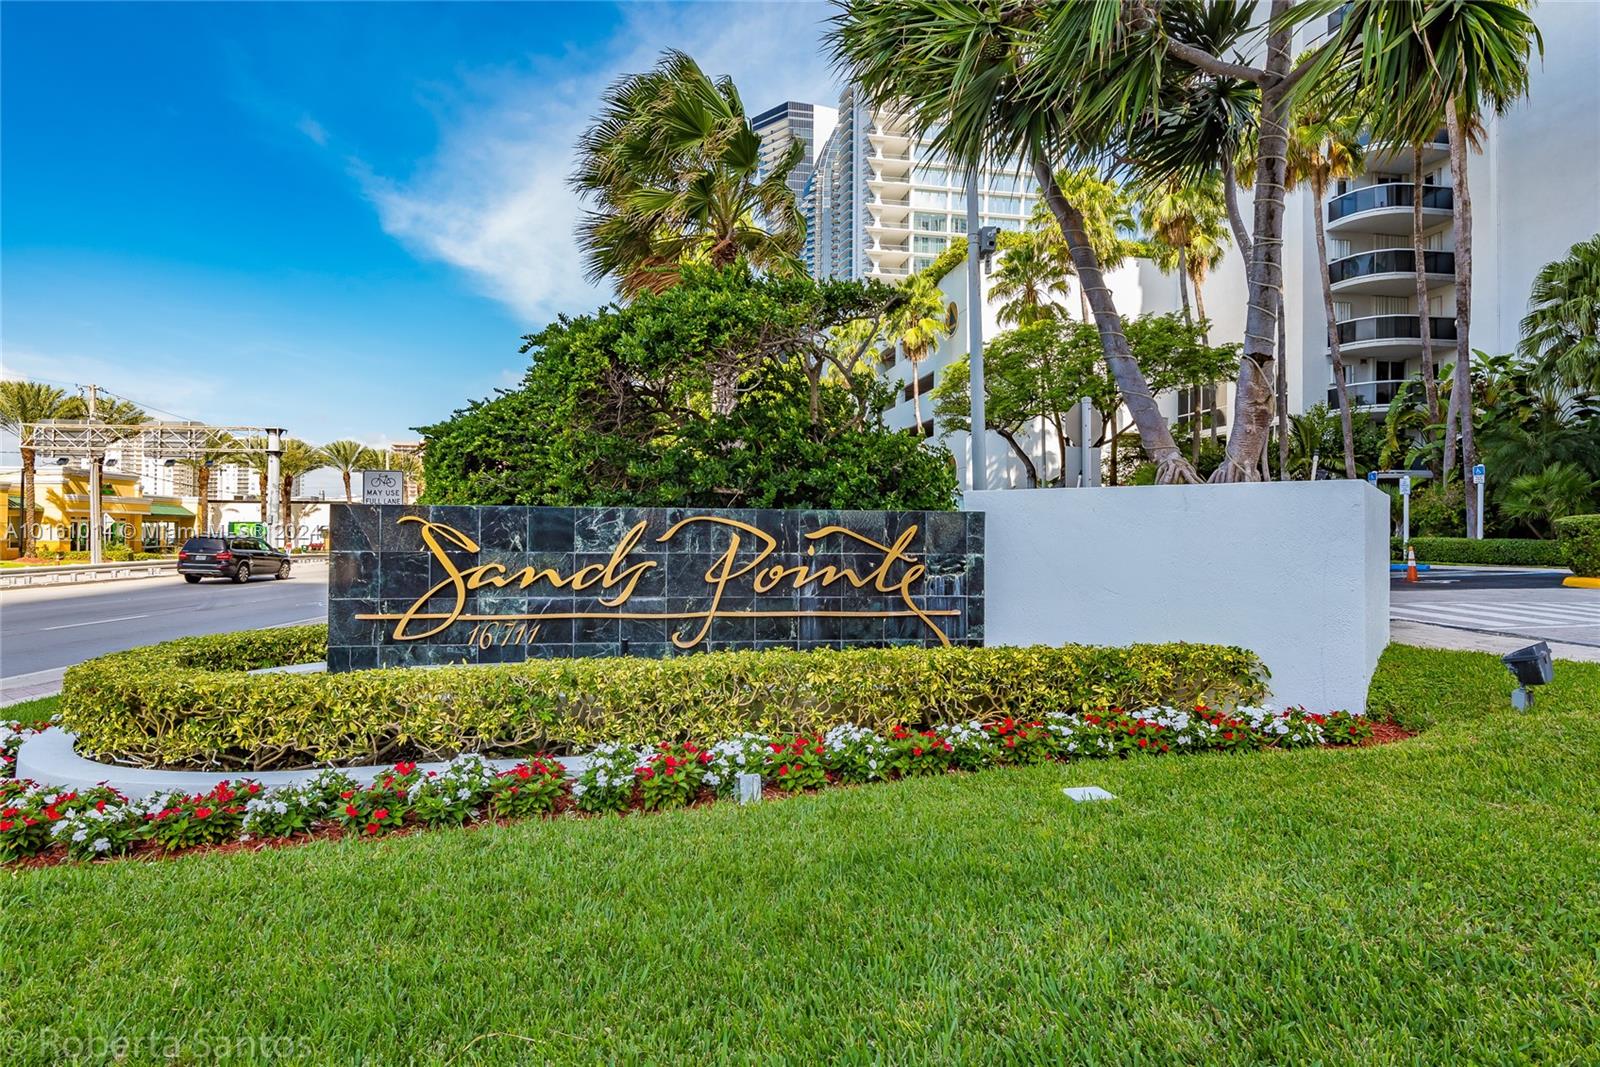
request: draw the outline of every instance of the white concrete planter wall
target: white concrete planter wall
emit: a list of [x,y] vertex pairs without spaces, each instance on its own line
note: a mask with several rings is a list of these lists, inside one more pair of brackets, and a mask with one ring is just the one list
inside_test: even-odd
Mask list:
[[986,512],[985,644],[996,645],[1083,643],[1102,645],[1175,641],[1210,642],[1243,646],[1256,652],[1270,669],[1274,702],[1317,710],[1365,710],[1368,684],[1389,635],[1389,497],[1364,482],[1340,481],[977,492],[966,494],[963,506]]
[[[221,781],[248,778],[269,787],[295,784],[309,780],[326,768],[285,771],[179,771],[129,767],[90,761],[74,752],[75,736],[57,727],[26,738],[17,757],[16,777],[59,787],[82,789],[105,783],[134,800],[165,790],[182,790],[189,793],[205,792]],[[393,764],[369,766],[342,766],[337,768],[358,781],[367,784]],[[584,757],[558,757],[573,776],[581,772],[588,763]],[[517,765],[522,759],[494,759],[486,761],[500,771]],[[421,771],[443,770],[445,762],[418,763]]]

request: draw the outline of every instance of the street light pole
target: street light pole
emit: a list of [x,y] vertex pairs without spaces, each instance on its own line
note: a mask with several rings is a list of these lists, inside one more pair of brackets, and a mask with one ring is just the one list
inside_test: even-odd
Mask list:
[[980,271],[980,226],[978,192],[978,167],[969,168],[967,178],[968,308],[970,421],[969,428],[969,487],[974,490],[987,489],[985,390],[982,329],[983,298]]
[[282,438],[285,431],[280,428],[266,428],[267,474],[267,514],[268,537],[269,543],[284,544],[282,536],[286,531],[279,530],[279,520],[281,504],[281,459],[283,448]]
[[[90,563],[97,565],[103,563],[103,553],[101,527],[103,519],[101,493],[101,454],[91,445],[88,451],[89,532]],[[97,420],[97,386],[92,384],[87,386],[88,421],[93,422]]]

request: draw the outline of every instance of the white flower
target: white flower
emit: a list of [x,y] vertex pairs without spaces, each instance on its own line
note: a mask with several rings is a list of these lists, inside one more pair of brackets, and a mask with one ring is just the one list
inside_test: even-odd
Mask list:
[[97,852],[103,852],[108,851],[111,847],[111,843],[109,839],[102,837],[97,839],[93,842],[91,847]]

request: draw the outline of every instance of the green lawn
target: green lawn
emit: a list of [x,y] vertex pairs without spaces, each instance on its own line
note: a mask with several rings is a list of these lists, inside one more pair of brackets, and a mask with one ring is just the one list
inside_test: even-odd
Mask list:
[[[742,809],[732,805],[650,817],[549,822],[228,856],[5,873],[0,920],[0,1047],[8,1064],[51,1062],[80,1049],[99,1060],[124,1037],[127,1063],[150,1062],[172,1051],[188,1062],[291,1046],[315,1063],[755,1062],[1600,1063],[1600,666],[1563,663],[1531,716],[1509,710],[1509,677],[1494,656],[1393,647],[1381,665],[1374,703],[1433,723],[1423,736],[1383,748],[1054,765],[841,790]],[[1095,783],[1120,796],[1115,803],[1073,806],[1060,788]]]
[[42,725],[57,711],[60,700],[58,695],[15,703],[0,708],[0,720],[20,722],[27,725]]

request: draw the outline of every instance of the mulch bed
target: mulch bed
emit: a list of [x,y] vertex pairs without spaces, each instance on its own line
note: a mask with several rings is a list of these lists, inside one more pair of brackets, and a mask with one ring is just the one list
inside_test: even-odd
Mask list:
[[1398,742],[1416,736],[1415,731],[1409,731],[1392,722],[1377,721],[1372,723],[1372,735],[1364,741],[1360,747],[1367,747]]

